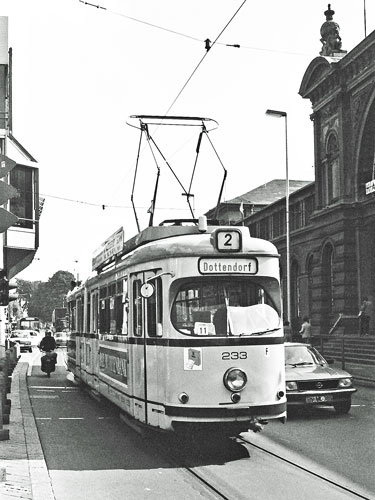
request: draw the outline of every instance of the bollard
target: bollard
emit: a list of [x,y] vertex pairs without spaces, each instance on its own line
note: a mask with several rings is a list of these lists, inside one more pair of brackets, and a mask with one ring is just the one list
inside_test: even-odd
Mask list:
[[1,410],[2,420],[3,424],[9,424],[9,420],[11,401],[6,397],[7,395],[5,376],[3,372],[0,372],[0,392]]
[[2,405],[2,401],[0,396],[0,441],[9,440],[9,429],[5,429],[3,428],[3,424],[5,423],[3,419]]
[[10,360],[12,368],[12,372],[16,366],[18,361],[17,357],[17,353],[16,349],[14,345],[12,345],[9,350],[10,354]]
[[8,376],[12,374],[14,369],[14,366],[13,361],[11,357],[11,351],[9,348],[5,353],[7,362],[8,370]]
[[9,376],[9,366],[8,359],[5,357],[0,360],[0,371],[4,376],[4,382],[6,390],[6,393],[9,393],[11,388],[11,376]]

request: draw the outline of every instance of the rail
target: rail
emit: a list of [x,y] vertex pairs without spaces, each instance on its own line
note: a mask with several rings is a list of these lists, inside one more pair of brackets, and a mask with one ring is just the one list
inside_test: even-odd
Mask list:
[[359,333],[359,316],[357,315],[346,315],[342,313],[340,313],[337,319],[331,328],[328,333],[328,335],[332,335],[335,330],[340,326],[341,326],[340,323],[345,323],[345,321],[351,321],[356,320],[357,324],[357,333]]

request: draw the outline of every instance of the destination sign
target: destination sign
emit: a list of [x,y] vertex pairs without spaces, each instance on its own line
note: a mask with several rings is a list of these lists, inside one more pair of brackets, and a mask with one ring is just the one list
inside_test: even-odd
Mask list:
[[201,258],[198,263],[198,269],[201,274],[241,274],[245,275],[252,274],[256,274],[258,270],[258,261],[254,258]]
[[119,253],[123,250],[124,242],[124,231],[122,227],[112,235],[96,250],[92,259],[92,270],[95,270],[101,265],[109,259]]

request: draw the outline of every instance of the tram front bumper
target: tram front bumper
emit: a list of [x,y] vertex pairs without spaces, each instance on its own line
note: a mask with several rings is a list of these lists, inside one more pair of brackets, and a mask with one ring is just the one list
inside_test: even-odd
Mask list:
[[175,406],[167,405],[165,409],[165,415],[174,419],[178,418],[178,420],[185,419],[190,421],[195,420],[199,421],[242,420],[247,420],[254,417],[267,419],[272,418],[278,418],[284,415],[286,411],[286,402],[277,402],[277,403],[269,405],[239,406],[237,405],[218,407],[196,407],[184,405]]

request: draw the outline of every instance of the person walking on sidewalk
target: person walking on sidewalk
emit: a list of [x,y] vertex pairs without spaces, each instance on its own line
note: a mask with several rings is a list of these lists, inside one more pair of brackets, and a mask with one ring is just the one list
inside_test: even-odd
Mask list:
[[303,323],[302,322],[301,328],[299,332],[301,334],[302,338],[302,342],[306,343],[310,343],[311,341],[311,326],[309,318],[305,315],[302,319]]
[[372,303],[368,298],[367,296],[364,296],[363,299],[358,316],[359,316],[360,324],[360,336],[365,336],[369,335],[370,317],[371,317],[372,309]]

